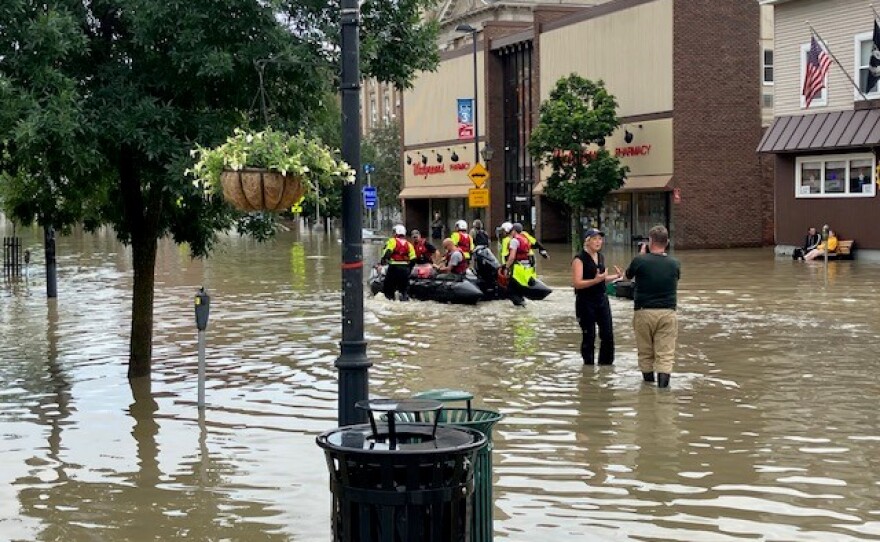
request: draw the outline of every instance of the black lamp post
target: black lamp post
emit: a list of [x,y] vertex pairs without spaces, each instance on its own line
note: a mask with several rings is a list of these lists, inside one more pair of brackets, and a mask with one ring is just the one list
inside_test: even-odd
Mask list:
[[477,57],[477,34],[478,30],[472,26],[467,24],[459,24],[456,28],[456,32],[470,33],[472,37],[473,47],[473,82],[474,96],[473,100],[474,136],[474,165],[480,162],[480,156],[478,142],[479,133],[478,110],[478,80]]
[[351,425],[367,421],[365,413],[355,408],[356,402],[368,398],[368,369],[371,365],[366,355],[366,343],[364,339],[363,297],[362,212],[360,198],[361,193],[360,126],[359,102],[360,97],[359,48],[359,0],[341,0],[341,78],[340,89],[342,96],[342,157],[353,169],[357,175],[355,183],[342,185],[342,261],[341,268],[343,297],[342,312],[342,339],[340,343],[340,356],[335,362],[338,372],[338,421],[340,426]]

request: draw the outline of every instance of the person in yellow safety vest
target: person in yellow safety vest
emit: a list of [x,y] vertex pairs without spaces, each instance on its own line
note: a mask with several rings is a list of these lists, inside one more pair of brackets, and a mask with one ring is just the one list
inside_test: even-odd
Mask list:
[[406,228],[399,224],[394,227],[394,236],[387,241],[381,261],[383,265],[387,264],[387,270],[383,285],[383,293],[387,299],[394,300],[396,292],[400,292],[400,301],[408,301],[409,299],[407,291],[411,269],[416,257],[415,249],[411,242],[406,239]]
[[529,257],[531,246],[527,238],[511,228],[507,250],[508,254],[504,261],[509,279],[508,284],[508,294],[514,305],[524,305],[524,300],[521,291],[530,287],[536,279],[536,273]]
[[509,222],[503,222],[496,232],[499,240],[499,248],[498,246],[500,261],[503,263],[507,261],[508,255],[508,247],[510,239],[510,235],[513,225]]
[[474,246],[473,240],[467,232],[468,228],[467,222],[463,220],[456,221],[456,231],[449,237],[452,241],[462,252],[466,261],[470,261]]
[[513,229],[524,236],[531,243],[531,249],[529,254],[532,265],[535,266],[535,250],[537,249],[541,256],[545,259],[549,258],[547,251],[536,238],[523,229],[523,225],[517,222],[512,225]]

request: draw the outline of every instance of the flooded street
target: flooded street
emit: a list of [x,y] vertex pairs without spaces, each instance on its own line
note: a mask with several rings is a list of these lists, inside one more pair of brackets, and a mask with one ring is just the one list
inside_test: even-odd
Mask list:
[[[590,540],[611,541],[819,541],[880,540],[880,416],[876,413],[880,387],[880,263],[830,262],[827,286],[821,262],[804,263],[774,257],[772,249],[680,252],[679,348],[670,390],[643,385],[636,361],[631,300],[612,299],[618,360],[612,368],[582,366],[567,247],[550,246],[551,258],[538,270],[555,293],[522,309],[501,301],[463,307],[426,302],[392,303],[381,297],[364,301],[372,395],[404,397],[428,388],[449,387],[473,391],[477,404],[506,414],[495,433],[495,539],[526,541]],[[162,242],[158,253],[152,387],[132,389],[126,378],[131,288],[130,253],[108,232],[58,237],[59,300],[46,302],[41,234],[27,229],[21,235],[33,254],[29,278],[0,284],[0,540],[330,540],[330,497],[327,468],[315,435],[336,426],[336,360],[340,337],[340,248],[334,236],[291,231],[266,244],[229,236],[209,261],[191,261],[186,249]],[[197,342],[191,299],[200,285],[206,285],[213,301],[207,337],[207,404],[203,416],[196,407]],[[632,256],[629,249],[606,250],[607,263],[624,267]],[[379,245],[365,245],[367,264],[377,260]]]

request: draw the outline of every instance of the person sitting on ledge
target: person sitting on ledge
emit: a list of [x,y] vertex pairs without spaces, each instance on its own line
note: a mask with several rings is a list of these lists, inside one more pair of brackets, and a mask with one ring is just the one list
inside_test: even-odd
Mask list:
[[832,252],[836,251],[838,244],[838,239],[834,230],[829,229],[827,241],[820,242],[818,246],[806,254],[804,258],[807,262],[823,256],[827,252]]
[[795,248],[792,257],[795,261],[799,259],[803,260],[806,254],[807,254],[816,248],[821,242],[821,236],[817,231],[815,227],[810,227],[807,234],[804,239],[803,246],[800,248]]

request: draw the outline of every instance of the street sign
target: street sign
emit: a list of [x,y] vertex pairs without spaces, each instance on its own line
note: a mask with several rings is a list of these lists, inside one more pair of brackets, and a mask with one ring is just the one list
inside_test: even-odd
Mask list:
[[368,175],[374,172],[375,168],[373,164],[366,163],[363,166],[364,173]]
[[490,180],[490,175],[487,169],[479,162],[472,167],[468,173],[468,176],[473,183],[478,188],[482,187]]
[[475,188],[468,191],[469,205],[472,208],[485,208],[489,206],[489,189],[483,188]]
[[364,186],[362,189],[363,193],[364,205],[367,209],[375,209],[378,205],[378,198],[377,191],[376,187],[370,186]]

